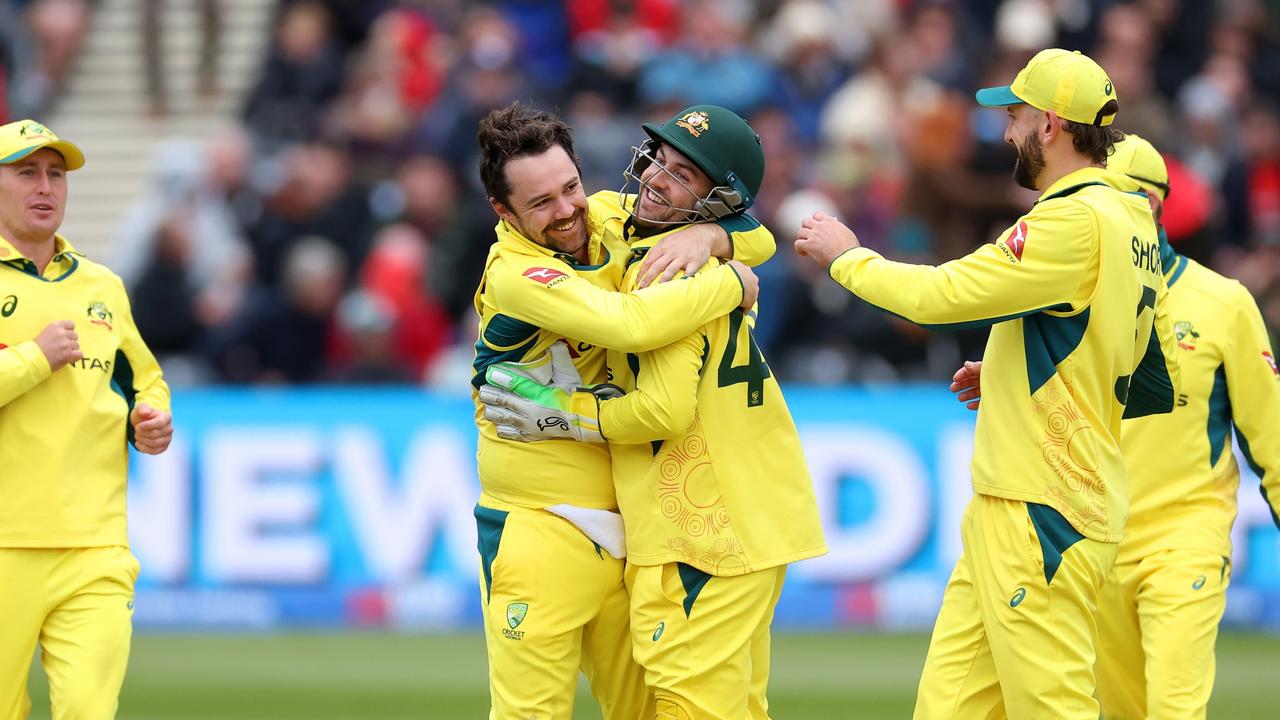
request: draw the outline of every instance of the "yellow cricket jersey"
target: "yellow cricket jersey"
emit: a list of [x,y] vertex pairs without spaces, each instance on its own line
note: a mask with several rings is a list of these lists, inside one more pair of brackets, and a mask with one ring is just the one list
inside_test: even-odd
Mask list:
[[[573,258],[530,241],[504,221],[499,221],[474,304],[480,318],[472,384],[478,390],[487,367],[497,362],[521,362],[542,356],[555,341],[566,340],[584,384],[604,381],[604,346],[639,352],[668,344],[715,317],[723,316],[742,302],[742,285],[733,269],[724,266],[694,281],[665,283],[628,294],[618,292],[630,253],[620,229],[630,212],[615,192],[599,192],[589,198],[589,265],[581,265]],[[477,460],[484,502],[488,505],[539,508],[560,503],[603,509],[617,508],[607,446],[566,440],[526,443],[499,439],[492,423],[484,419],[477,392],[473,391],[479,437]],[[760,223],[735,220],[725,225],[740,261],[756,265],[773,253],[773,236]]]
[[1157,233],[1147,200],[1132,179],[1093,166],[1070,173],[1049,187],[1033,207],[1000,240],[938,267],[909,265],[887,261],[869,249],[857,248],[843,254],[831,266],[831,276],[863,299],[917,323],[945,328],[993,324],[983,358],[983,395],[978,417],[971,472],[976,493],[1047,505],[1058,511],[1083,535],[1102,542],[1120,541],[1128,505],[1125,465],[1119,447],[1121,418],[1171,411],[1178,385],[1174,335],[1165,305],[1166,283],[1161,273]]
[[[163,412],[169,410],[169,391],[156,361],[137,332],[122,281],[104,266],[85,258],[59,235],[55,255],[42,274],[6,240],[0,238],[0,547],[58,548],[127,545],[126,512],[127,446],[133,432],[128,416],[135,403],[146,403]],[[48,361],[34,340],[51,322],[72,319],[84,358],[51,373]]]
[[[670,345],[639,356],[609,349],[609,377],[628,394],[599,403],[601,432],[610,442],[618,504],[624,519],[629,563],[648,566],[680,561],[715,576],[741,575],[826,553],[816,500],[796,429],[778,384],[752,336],[755,314],[734,310]],[[633,244],[633,260],[622,285],[627,291],[635,286],[641,259],[651,240]]]
[[1249,292],[1238,283],[1168,249],[1165,253],[1170,302],[1183,380],[1174,413],[1126,421],[1122,431],[1122,447],[1130,475],[1130,512],[1117,562],[1133,562],[1162,549],[1196,549],[1227,557],[1231,555],[1230,530],[1236,516],[1239,470],[1231,448],[1230,429],[1234,423],[1241,447],[1262,481],[1261,490],[1275,514],[1280,510],[1280,381],[1273,352],[1259,309]]

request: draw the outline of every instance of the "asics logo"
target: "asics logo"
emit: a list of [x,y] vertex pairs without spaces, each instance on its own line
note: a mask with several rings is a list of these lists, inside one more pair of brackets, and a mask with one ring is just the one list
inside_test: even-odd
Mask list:
[[1020,587],[1015,592],[1009,602],[1010,607],[1017,607],[1024,599],[1026,595],[1026,590]]

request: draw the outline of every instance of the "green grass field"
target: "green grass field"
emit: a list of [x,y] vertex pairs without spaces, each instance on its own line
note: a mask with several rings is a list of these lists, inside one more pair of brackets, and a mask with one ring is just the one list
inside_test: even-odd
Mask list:
[[[440,636],[404,636],[377,634],[233,636],[183,636],[138,634],[119,711],[120,720],[257,719],[284,720],[430,718],[434,720],[473,719],[487,717],[487,687],[483,642],[478,635]],[[910,717],[916,683],[928,640],[924,635],[837,634],[776,636],[770,689],[771,715],[780,720],[847,718],[870,720]],[[1217,683],[1209,717],[1237,719],[1274,717],[1280,694],[1276,668],[1280,666],[1280,637],[1225,633],[1219,641]],[[49,718],[46,686],[38,665],[32,675],[33,718]],[[575,719],[600,718],[588,693],[581,686]]]

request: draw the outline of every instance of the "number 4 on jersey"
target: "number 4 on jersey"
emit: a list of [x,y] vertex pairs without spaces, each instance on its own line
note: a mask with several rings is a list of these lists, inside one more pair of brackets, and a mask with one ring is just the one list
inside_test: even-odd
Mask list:
[[[730,313],[728,341],[718,369],[718,387],[728,387],[742,383],[747,383],[747,407],[755,407],[764,403],[763,381],[771,376],[770,368],[764,360],[749,327],[743,328],[744,313],[740,308]],[[747,362],[742,365],[732,365],[737,351],[740,331],[745,332],[748,348]]]

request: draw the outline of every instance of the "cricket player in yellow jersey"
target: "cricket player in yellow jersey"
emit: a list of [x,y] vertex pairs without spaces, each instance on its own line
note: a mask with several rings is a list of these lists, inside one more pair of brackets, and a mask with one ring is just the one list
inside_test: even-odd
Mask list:
[[971,470],[975,493],[962,522],[963,553],[948,583],[918,690],[916,718],[1098,718],[1094,670],[1098,595],[1115,557],[1127,513],[1126,470],[1119,446],[1121,418],[1171,411],[1178,388],[1174,335],[1166,312],[1155,222],[1137,183],[1104,167],[1117,133],[1109,127],[1119,105],[1104,69],[1082,54],[1054,49],[1037,53],[1009,86],[978,91],[981,105],[1008,107],[1007,140],[1017,151],[1014,179],[1043,193],[1033,208],[997,240],[966,256],[935,267],[898,264],[858,246],[856,237],[835,219],[819,214],[803,223],[795,248],[830,268],[832,277],[868,302],[913,321],[932,326],[992,325],[984,356],[987,385],[979,412]]
[[[1182,382],[1175,412],[1124,422],[1121,447],[1130,473],[1130,510],[1117,560],[1103,590],[1099,620],[1098,695],[1105,720],[1204,718],[1214,679],[1214,648],[1231,572],[1230,530],[1236,516],[1239,470],[1231,445],[1231,425],[1247,458],[1262,480],[1261,489],[1275,517],[1280,516],[1280,382],[1274,353],[1256,302],[1242,285],[1174,252],[1161,228],[1161,256],[1178,343]],[[1146,188],[1158,222],[1170,189],[1167,169],[1159,153],[1146,141],[1131,134],[1118,145],[1108,167],[1131,176]]]
[[[501,434],[532,441],[564,437],[595,443],[609,442],[620,509],[625,520],[633,647],[655,696],[658,719],[768,718],[766,690],[769,673],[770,623],[783,585],[786,564],[826,553],[817,506],[797,433],[777,383],[751,334],[755,314],[736,310],[664,348],[639,355],[609,349],[609,378],[625,395],[613,398],[603,388],[579,389],[540,385],[508,365],[492,365],[482,397]],[[714,105],[690,107],[662,125],[644,125],[650,139],[637,151],[627,175],[640,183],[633,217],[608,221],[632,236],[632,258],[641,259],[653,244],[650,232],[697,216],[707,202],[723,202],[736,213],[744,212],[758,191],[765,159],[755,132],[734,113]],[[635,289],[642,270],[639,261],[629,266],[622,288]]]
[[111,271],[80,254],[58,233],[68,198],[67,173],[84,165],[83,152],[35,121],[25,120],[0,126],[0,626],[0,720],[19,720],[29,715],[28,674],[37,643],[48,680],[53,719],[93,720],[114,718],[129,654],[134,585],[139,567],[129,549],[126,528],[127,442],[149,454],[165,451],[172,434],[168,391],[156,362],[137,332],[123,284]]
[[[613,218],[627,214],[616,193],[584,196],[568,127],[552,116],[517,104],[491,114],[480,123],[481,177],[500,221],[475,304],[481,320],[475,363],[477,389],[489,365],[511,361],[533,376],[570,385],[604,381],[604,345],[640,352],[668,343],[741,305],[755,302],[755,276],[740,262],[689,282],[667,283],[629,295],[617,292],[630,253]],[[607,718],[636,718],[653,712],[640,670],[631,657],[623,570],[624,542],[607,449],[563,441],[536,447],[500,438],[477,403],[476,421],[480,431],[478,462],[482,493],[476,510],[494,718],[569,718],[579,666],[586,674]],[[709,223],[686,229],[686,237],[725,254],[735,252],[754,263],[765,260],[773,251],[773,238],[762,226],[735,218],[723,222],[733,233]]]

